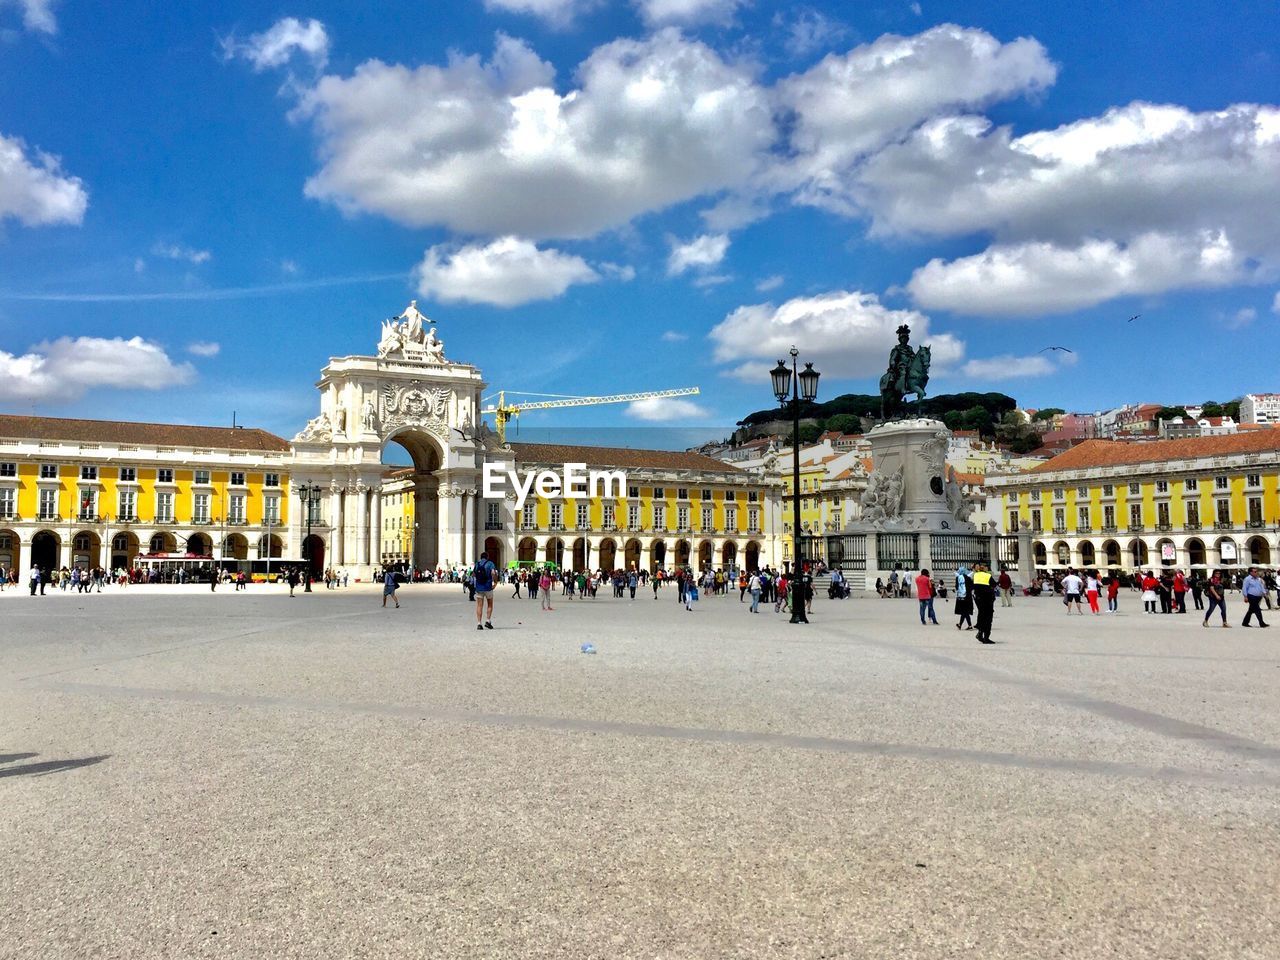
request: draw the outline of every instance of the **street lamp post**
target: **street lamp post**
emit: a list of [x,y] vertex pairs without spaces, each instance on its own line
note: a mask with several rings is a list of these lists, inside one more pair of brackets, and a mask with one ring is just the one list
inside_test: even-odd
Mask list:
[[790,351],[791,367],[782,358],[770,372],[774,394],[784,408],[790,403],[793,423],[793,475],[792,496],[793,518],[792,526],[793,538],[791,623],[809,623],[805,610],[806,600],[804,592],[804,569],[801,546],[800,448],[800,400],[812,402],[816,397],[819,372],[813,369],[812,363],[806,363],[803,372],[798,369],[798,350],[793,346]]
[[297,489],[299,497],[306,520],[306,536],[303,546],[303,558],[305,562],[305,571],[304,592],[312,592],[311,532],[315,505],[319,503],[322,492],[321,487],[317,484],[302,484]]

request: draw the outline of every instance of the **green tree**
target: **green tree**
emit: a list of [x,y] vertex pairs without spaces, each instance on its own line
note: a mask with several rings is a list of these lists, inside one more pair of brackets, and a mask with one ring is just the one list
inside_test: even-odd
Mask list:
[[825,430],[848,434],[861,434],[861,418],[852,414],[837,414],[826,419]]
[[1240,400],[1234,400],[1222,405],[1222,416],[1231,418],[1238,423],[1240,419]]
[[1203,404],[1202,412],[1202,416],[1207,417],[1218,417],[1224,415],[1224,406],[1214,401],[1208,401]]
[[1184,407],[1171,407],[1165,406],[1160,408],[1156,413],[1154,419],[1158,421],[1180,419],[1189,417],[1189,415]]
[[1067,412],[1062,408],[1051,407],[1038,410],[1034,415],[1033,419],[1039,421],[1046,421],[1051,419],[1055,416]]

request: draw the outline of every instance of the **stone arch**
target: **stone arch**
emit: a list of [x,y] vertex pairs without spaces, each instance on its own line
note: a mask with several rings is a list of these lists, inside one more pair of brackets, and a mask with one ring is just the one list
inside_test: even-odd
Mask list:
[[1150,564],[1150,560],[1147,542],[1141,538],[1136,538],[1131,540],[1128,546],[1128,555],[1131,567],[1144,567]]
[[100,564],[101,552],[101,539],[95,531],[82,530],[75,533],[72,538],[72,566],[78,566],[84,569],[92,569]]
[[212,556],[212,545],[209,535],[202,533],[194,533],[187,539],[186,550],[188,554],[199,556]]
[[524,537],[519,542],[517,548],[517,560],[523,563],[529,563],[536,562],[537,558],[537,543],[535,539],[531,537]]
[[682,539],[677,541],[675,552],[675,565],[679,568],[685,568],[689,566],[691,555],[691,545],[689,540]]
[[559,568],[563,569],[565,554],[565,545],[563,539],[556,537],[552,537],[547,542],[544,555],[544,560],[549,563],[554,563]]
[[1236,567],[1240,561],[1238,546],[1232,537],[1225,536],[1219,538],[1215,543],[1215,550],[1220,566],[1227,567]]
[[282,540],[279,536],[272,534],[264,534],[259,540],[258,547],[259,557],[263,559],[276,559],[283,557],[283,544]]
[[1053,560],[1055,565],[1062,567],[1067,567],[1071,565],[1071,553],[1069,545],[1064,541],[1059,540],[1054,544],[1053,553]]
[[1268,542],[1263,536],[1254,536],[1246,543],[1246,551],[1249,556],[1252,565],[1269,566],[1271,562],[1271,550]]
[[412,485],[413,516],[412,557],[408,558],[413,569],[435,569],[441,561],[439,545],[439,472],[446,461],[447,451],[442,440],[431,432],[418,426],[404,425],[389,431],[382,440],[381,459],[386,465],[388,447],[395,444],[406,452],[412,463],[411,481]]
[[19,559],[20,538],[15,531],[6,528],[0,530],[0,567],[7,573],[17,566]]
[[1047,568],[1048,564],[1047,545],[1042,541],[1037,540],[1033,545],[1033,561],[1035,566],[1042,569]]
[[500,570],[503,568],[503,546],[501,541],[498,537],[490,536],[485,539],[483,550],[489,560]]
[[651,548],[650,572],[666,567],[667,558],[667,545],[664,539],[660,538],[653,541]]
[[[1174,567],[1177,562],[1176,544],[1169,538],[1160,538],[1155,545],[1155,561],[1162,566]],[[1173,548],[1172,552],[1173,556],[1169,559],[1165,559],[1165,554],[1169,552],[1165,548],[1166,545]]]
[[1095,546],[1090,540],[1084,540],[1079,543],[1080,561],[1083,568],[1095,568],[1097,565],[1097,560]]
[[626,542],[624,549],[624,560],[627,570],[638,570],[642,552],[642,545],[638,539],[632,538]]
[[136,558],[140,551],[140,543],[136,534],[131,531],[125,531],[113,535],[110,554],[110,566],[111,570],[120,569],[127,569],[133,566]]
[[222,560],[244,561],[248,559],[248,553],[249,545],[246,537],[239,533],[231,533],[225,538],[222,545]]
[[1102,543],[1102,553],[1106,567],[1118,567],[1122,566],[1122,551],[1118,542],[1113,539],[1108,539]]
[[731,540],[726,542],[722,545],[721,552],[721,564],[724,569],[728,570],[736,566],[738,547],[736,541]]
[[1187,553],[1189,566],[1207,568],[1207,555],[1204,541],[1197,537],[1194,537],[1187,540],[1185,546]]
[[176,538],[172,533],[161,531],[153,534],[148,540],[148,552],[152,554],[165,553],[177,553],[177,543]]
[[702,571],[712,567],[714,560],[714,546],[711,540],[702,540],[698,546],[698,570]]
[[588,542],[585,537],[579,537],[574,539],[572,549],[572,566],[575,571],[585,570],[587,566]]
[[62,541],[56,532],[48,530],[41,530],[35,534],[32,540],[31,557],[31,565],[45,569],[57,569],[60,563],[59,558]]
[[747,543],[745,554],[745,566],[748,571],[758,571],[760,568],[760,552],[761,546],[758,541],[752,540]]
[[313,533],[302,541],[304,568],[309,568],[314,579],[318,578],[323,574],[326,555],[326,545],[324,537],[317,533]]
[[616,541],[611,538],[605,538],[599,545],[597,566],[601,569],[607,572],[611,572],[617,569],[617,546]]

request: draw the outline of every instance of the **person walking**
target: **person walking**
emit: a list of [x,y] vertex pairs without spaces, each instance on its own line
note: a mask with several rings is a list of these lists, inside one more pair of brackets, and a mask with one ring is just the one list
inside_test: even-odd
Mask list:
[[1096,571],[1090,570],[1086,576],[1085,581],[1085,592],[1092,614],[1096,616],[1100,614],[1099,601],[1100,586]]
[[1193,570],[1190,579],[1189,583],[1193,598],[1194,608],[1199,611],[1204,609],[1203,592],[1204,592],[1205,582],[1200,573]]
[[476,605],[477,630],[493,629],[491,621],[494,604],[494,591],[497,572],[494,563],[488,559],[486,552],[482,552],[471,573],[471,583]]
[[759,613],[759,605],[762,589],[760,577],[757,573],[753,573],[748,580],[748,585],[747,589],[752,597],[750,613]]
[[976,630],[976,637],[981,644],[994,644],[990,636],[993,625],[996,583],[985,564],[980,563],[975,565],[972,581],[972,590],[974,605],[977,611]]
[[1222,628],[1228,628],[1227,616],[1225,602],[1225,594],[1226,590],[1220,570],[1215,570],[1205,588],[1205,592],[1208,598],[1208,606],[1201,626],[1207,627],[1215,607],[1221,611],[1221,624]]
[[511,598],[517,599],[521,597],[520,591],[521,587],[521,582],[519,572],[513,570],[510,577],[510,581],[514,588],[513,593]]
[[965,565],[961,564],[956,571],[955,584],[955,604],[954,611],[958,618],[956,625],[956,630],[975,630],[972,619],[973,607],[973,598],[971,589],[972,575]]
[[1002,568],[998,578],[998,586],[1001,598],[1001,605],[1005,607],[1011,607],[1013,596],[1013,582],[1007,568]]
[[633,570],[628,573],[626,583],[629,594],[629,599],[634,602],[636,593],[639,584],[639,578],[636,572]]
[[1073,603],[1078,614],[1083,616],[1083,608],[1080,600],[1084,589],[1084,583],[1074,569],[1069,569],[1067,574],[1062,581],[1062,587],[1067,614],[1070,615]]
[[[30,591],[30,596],[36,596],[38,587],[42,585],[41,569],[37,566],[33,566],[30,571],[29,577]],[[40,592],[43,596],[43,591]]]
[[552,601],[552,590],[553,582],[549,571],[545,567],[539,576],[537,592],[541,596],[540,609],[547,611],[553,610]]
[[296,568],[291,567],[288,571],[286,579],[289,589],[289,595],[291,598],[295,596],[295,590],[299,582],[299,578]]
[[1158,582],[1150,570],[1146,574],[1141,577],[1142,600],[1144,605],[1144,611],[1148,613],[1156,613],[1156,606],[1158,599],[1157,586],[1158,588]]
[[1263,620],[1261,604],[1267,593],[1265,582],[1258,574],[1257,567],[1250,567],[1247,575],[1242,582],[1242,594],[1249,607],[1241,626],[1250,627],[1252,619],[1256,616],[1259,626],[1265,628],[1270,625]]
[[[396,594],[398,587],[395,574],[391,569],[385,571],[383,578],[383,587],[382,607],[385,608],[388,597],[391,598],[396,608],[400,608]],[[291,578],[291,594],[292,596],[293,582]]]
[[1106,584],[1107,594],[1107,610],[1109,614],[1116,614],[1118,610],[1119,577],[1117,573],[1113,572],[1108,575]]
[[1187,613],[1186,606],[1187,580],[1180,569],[1174,573],[1172,588],[1174,600],[1174,608],[1178,614],[1183,614]]
[[915,579],[916,594],[919,602],[919,612],[921,625],[926,625],[925,617],[927,613],[932,625],[939,625],[934,610],[934,585],[928,569],[922,569],[920,573]]

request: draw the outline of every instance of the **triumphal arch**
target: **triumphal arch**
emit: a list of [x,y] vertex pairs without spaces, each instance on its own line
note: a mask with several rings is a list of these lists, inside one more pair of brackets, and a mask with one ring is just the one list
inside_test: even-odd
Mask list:
[[[384,321],[376,355],[332,358],[319,378],[320,412],[292,439],[294,507],[290,512],[289,555],[310,557],[316,565],[341,567],[365,579],[379,563],[382,522],[379,492],[387,467],[383,462],[383,449],[393,441],[405,447],[412,459],[412,494],[414,501],[414,566],[425,569],[475,561],[476,532],[482,529],[481,469],[486,460],[514,465],[514,456],[484,424],[480,414],[484,383],[477,367],[447,359],[442,341],[413,301],[399,317]],[[320,487],[310,511],[310,535],[306,510],[297,489]],[[504,525],[514,524],[509,502],[502,503]]]

